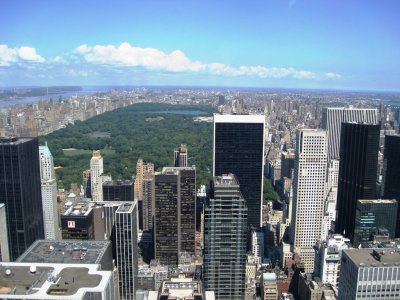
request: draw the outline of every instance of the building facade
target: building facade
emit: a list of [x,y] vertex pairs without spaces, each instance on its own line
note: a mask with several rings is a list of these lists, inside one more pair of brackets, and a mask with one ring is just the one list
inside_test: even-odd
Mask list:
[[303,129],[297,131],[295,163],[293,185],[293,198],[291,228],[291,242],[293,246],[293,251],[299,254],[304,264],[306,272],[313,272],[314,268],[314,251],[313,246],[319,241],[321,236],[325,197],[325,192],[327,161],[327,138],[326,131],[314,129]]
[[353,243],[354,247],[358,247],[361,244],[372,241],[373,235],[375,233],[382,230],[387,230],[389,239],[393,239],[395,237],[397,217],[398,208],[398,204],[395,199],[389,200],[384,199],[368,200],[361,200],[363,199],[357,201],[357,206],[356,211],[355,222],[354,239]]
[[389,248],[385,248],[373,249],[367,248],[365,249],[352,249],[344,250],[341,259],[341,269],[340,274],[338,300],[344,300],[375,299],[379,300],[400,299],[400,253]]
[[102,179],[101,175],[103,175],[103,159],[101,155],[99,150],[95,151],[93,151],[93,155],[90,161],[90,170],[91,188],[91,192],[92,200],[95,201],[102,201],[103,199],[102,188]]
[[264,167],[264,137],[265,117],[262,115],[214,115],[214,130],[213,153],[213,176],[219,176],[230,173],[235,174],[240,186],[241,191],[247,203],[248,211],[248,225],[261,227],[262,221],[263,181]]
[[353,241],[357,200],[362,199],[376,199],[377,162],[378,158],[379,135],[380,125],[374,125],[355,123],[343,123],[341,127],[340,154],[340,160],[338,185],[337,208],[337,218],[335,226],[335,231],[349,238]]
[[8,138],[0,140],[0,202],[5,204],[7,224],[7,231],[10,255],[10,260],[14,262],[35,240],[44,238],[43,213],[42,206],[40,176],[39,155],[39,147],[37,138]]
[[42,207],[43,208],[44,226],[45,239],[60,239],[60,229],[58,212],[57,199],[57,185],[54,168],[53,157],[48,147],[46,146],[39,146],[40,175],[41,181]]
[[[384,198],[389,199],[395,199],[400,202],[400,162],[400,135],[387,135],[385,138],[384,159],[383,166],[383,194]],[[400,237],[400,211],[399,209],[397,216],[396,233],[396,237]],[[400,209],[400,204],[397,208]]]
[[243,197],[238,180],[233,174],[214,177],[209,199],[205,209],[204,258],[204,269],[203,274],[205,289],[208,291],[215,291],[216,300],[243,300],[245,296],[246,251],[247,213],[246,201]]
[[154,238],[155,258],[159,260],[162,264],[171,265],[177,265],[180,254],[185,252],[193,255],[195,251],[195,216],[196,194],[196,170],[194,167],[182,168],[169,167],[163,169],[162,172],[155,174],[154,190],[154,197],[155,201],[154,210]]
[[112,181],[108,181],[103,183],[103,200],[106,201],[121,201],[125,202],[126,201],[130,202],[134,201],[134,189],[133,182],[129,180],[114,180]]
[[323,109],[322,118],[322,128],[327,131],[328,143],[328,161],[331,159],[340,159],[340,143],[342,123],[355,122],[374,124],[378,123],[378,109],[359,108],[355,108],[351,106],[349,108],[341,107],[329,107]]
[[186,144],[181,144],[181,146],[177,149],[174,150],[174,166],[177,167],[187,167],[188,165],[188,149]]
[[116,264],[118,269],[119,285],[119,291],[120,299],[127,300],[134,300],[137,287],[138,261],[138,248],[137,217],[137,201],[134,202],[121,204],[116,211],[115,216],[115,224]]

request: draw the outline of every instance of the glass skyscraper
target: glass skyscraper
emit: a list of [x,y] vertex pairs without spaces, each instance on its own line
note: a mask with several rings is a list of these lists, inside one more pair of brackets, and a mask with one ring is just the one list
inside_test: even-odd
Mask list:
[[42,209],[41,188],[39,158],[39,147],[37,138],[4,138],[0,140],[0,203],[5,203],[10,257],[11,262],[15,260],[37,239],[44,239],[43,213]]
[[[385,135],[384,161],[383,184],[383,193],[385,198],[390,199],[395,199],[400,203],[400,135]],[[400,211],[398,211],[397,218],[396,233],[396,237],[400,237]]]
[[376,199],[376,190],[377,168],[380,126],[361,123],[343,123],[341,127],[340,152],[340,160],[338,186],[338,192],[337,207],[338,215],[335,226],[336,233],[340,233],[353,240],[354,236],[355,217],[356,213],[357,200],[362,199]]
[[214,115],[214,138],[213,161],[213,176],[219,176],[230,173],[235,174],[240,185],[240,189],[246,201],[248,209],[248,224],[259,227],[261,224],[263,189],[264,153],[264,133],[265,117],[262,115]]
[[205,289],[209,291],[215,291],[216,299],[237,300],[243,300],[245,296],[246,250],[247,216],[247,211],[246,202],[240,191],[240,186],[236,177],[232,173],[227,175],[215,176],[213,180],[209,199],[205,209],[205,229],[204,238],[205,245],[204,254],[204,281]]

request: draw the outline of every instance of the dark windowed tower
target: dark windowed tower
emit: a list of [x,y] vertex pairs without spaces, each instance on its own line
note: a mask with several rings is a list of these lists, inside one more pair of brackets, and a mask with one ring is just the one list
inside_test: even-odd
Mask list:
[[213,166],[213,176],[219,176],[230,173],[235,174],[240,185],[241,192],[246,200],[248,209],[248,225],[261,226],[261,218],[263,187],[264,153],[264,131],[265,117],[262,115],[214,115],[214,133]]
[[215,176],[213,180],[210,192],[210,197],[205,208],[205,231],[204,240],[205,244],[204,255],[204,279],[205,289],[209,291],[215,291],[216,300],[241,300],[245,298],[246,249],[247,217],[247,211],[246,202],[241,193],[239,183],[233,174],[226,174],[228,175]]
[[112,181],[108,181],[104,183],[103,184],[103,200],[106,201],[134,201],[134,191],[133,182],[129,180],[116,180]]
[[[383,193],[385,198],[390,199],[395,199],[400,203],[400,135],[386,135],[385,140],[384,156],[384,160]],[[400,237],[400,204],[398,208],[396,231],[396,237]]]
[[366,243],[373,240],[373,235],[384,233],[389,239],[393,239],[395,235],[398,204],[396,200],[376,199],[378,200],[361,200],[363,199],[357,201],[357,206],[355,220],[355,225],[353,246],[358,247],[361,243]]
[[0,203],[5,203],[10,257],[11,262],[15,260],[37,239],[44,239],[43,213],[42,208],[39,155],[39,147],[37,138],[10,138],[0,140]]
[[154,208],[155,212],[154,217],[154,236],[155,256],[162,264],[171,265],[177,265],[180,254],[186,253],[190,254],[194,254],[195,246],[195,216],[196,194],[196,172],[194,167],[188,168],[171,167],[169,168],[164,168],[161,173],[155,173],[154,194],[155,203]]
[[378,150],[379,145],[380,125],[375,125],[355,123],[343,123],[341,127],[340,152],[340,158],[338,188],[337,213],[338,215],[335,226],[336,233],[344,233],[345,236],[353,240],[357,202],[360,199],[376,199],[376,189]]

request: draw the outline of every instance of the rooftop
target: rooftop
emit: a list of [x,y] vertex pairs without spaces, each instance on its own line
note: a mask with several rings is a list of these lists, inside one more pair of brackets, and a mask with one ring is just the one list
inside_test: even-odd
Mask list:
[[111,271],[98,271],[99,265],[95,264],[85,265],[84,267],[73,264],[51,264],[29,263],[16,263],[2,263],[0,266],[0,299],[4,294],[9,299],[59,299],[63,296],[74,296],[74,299],[83,299],[84,295],[87,291],[98,292],[104,291],[110,280],[113,275]]
[[395,204],[398,202],[394,199],[361,199],[357,201],[361,202],[359,203],[366,204]]
[[42,154],[47,157],[51,157],[52,155],[48,147],[46,146],[39,146],[39,154]]
[[348,249],[344,251],[352,262],[356,265],[362,267],[377,267],[396,266],[400,266],[400,250],[396,249],[388,248],[375,249],[369,248],[363,248],[359,249]]
[[234,115],[228,114],[224,115],[214,114],[214,122],[217,123],[260,123],[264,124],[265,120],[265,116],[263,115]]
[[0,145],[15,145],[19,144],[32,140],[32,138],[16,137],[12,137],[6,138],[2,137],[1,139],[0,137]]
[[17,262],[27,262],[43,263],[84,264],[91,264],[100,263],[106,251],[111,245],[111,241],[95,241],[73,240],[37,240],[18,258]]
[[63,213],[63,215],[68,216],[84,216],[88,215],[91,211],[92,209],[91,204],[89,201],[83,200],[78,200],[68,209]]
[[215,176],[214,179],[214,183],[216,186],[227,185],[225,186],[230,186],[239,185],[238,181],[235,175],[230,173],[231,174],[224,174],[221,176]]

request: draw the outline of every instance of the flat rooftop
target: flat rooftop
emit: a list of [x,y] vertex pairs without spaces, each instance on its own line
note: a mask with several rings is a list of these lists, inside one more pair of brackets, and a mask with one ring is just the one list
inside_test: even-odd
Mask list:
[[[100,292],[104,291],[113,275],[112,271],[98,271],[99,265],[93,264],[82,266],[71,264],[64,265],[60,264],[40,264],[20,263],[16,262],[14,263],[2,263],[0,266],[0,298],[15,299],[62,299],[66,297],[69,299],[83,299],[85,292]],[[67,296],[73,296],[72,298]]]
[[86,216],[90,213],[92,209],[91,204],[89,201],[83,200],[76,200],[71,207],[66,210],[62,215],[63,216]]
[[235,175],[233,174],[222,174],[224,175],[214,177],[214,182],[215,186],[221,186],[225,185],[228,186],[232,186],[239,185],[238,181]]
[[358,201],[363,204],[394,204],[398,202],[394,199],[359,199]]
[[0,138],[0,145],[15,145],[19,144],[24,143],[33,139],[34,138],[18,137],[11,137],[9,138]]
[[95,264],[100,263],[106,251],[111,245],[111,241],[95,241],[73,240],[37,240],[18,258],[17,262],[51,263],[78,264]]
[[354,264],[361,267],[381,267],[396,266],[400,266],[400,250],[391,248],[363,248],[359,249],[349,249],[343,250]]

